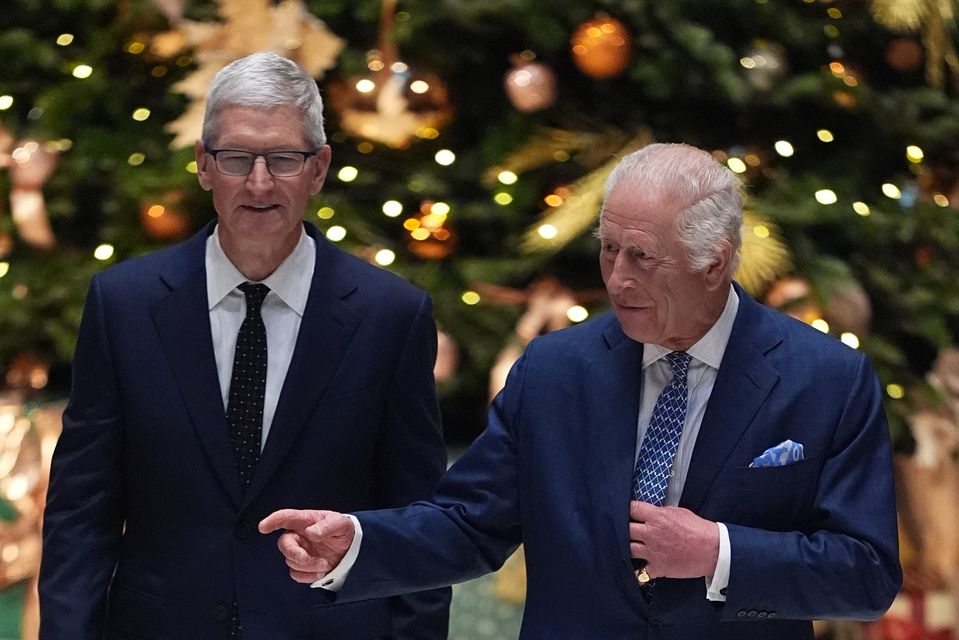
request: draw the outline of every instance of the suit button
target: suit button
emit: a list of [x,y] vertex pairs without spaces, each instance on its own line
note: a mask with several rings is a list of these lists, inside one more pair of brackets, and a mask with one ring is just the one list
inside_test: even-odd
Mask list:
[[229,607],[224,604],[219,604],[214,607],[213,612],[213,616],[215,620],[220,621],[225,621],[229,619],[230,615]]
[[737,617],[742,618],[747,616],[747,612],[744,610],[739,610],[736,614]]
[[725,588],[720,589],[719,593],[723,596],[727,596],[727,588],[723,587]]
[[761,619],[766,618],[768,614],[764,611],[760,611],[759,613],[758,611],[757,617]]
[[235,527],[235,534],[237,538],[241,539],[245,539],[249,536],[252,531],[252,528],[249,522],[245,520],[240,520]]
[[747,616],[751,618],[755,618],[756,617],[758,612],[755,610],[750,610],[747,615]]
[[768,619],[774,619],[778,617],[778,614],[775,612],[769,612],[767,616]]

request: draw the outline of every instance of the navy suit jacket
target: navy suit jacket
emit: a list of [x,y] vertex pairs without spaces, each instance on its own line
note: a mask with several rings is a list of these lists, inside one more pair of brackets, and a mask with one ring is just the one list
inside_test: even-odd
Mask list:
[[[525,544],[528,584],[521,638],[720,640],[811,639],[813,618],[876,618],[889,606],[900,585],[890,444],[877,379],[865,355],[795,320],[756,303],[737,287],[741,303],[698,436],[680,506],[728,526],[732,555],[726,602],[707,602],[704,579],[659,579],[649,605],[641,594],[630,562],[628,526],[642,371],[642,345],[628,338],[612,314],[533,340],[491,406],[487,428],[445,476],[432,500],[402,509],[357,514],[365,532],[359,558],[338,598],[343,601],[462,581],[498,568],[519,543]],[[804,461],[775,468],[748,468],[753,458],[787,438],[805,445]]]
[[41,637],[48,640],[151,638],[181,640],[226,638],[233,599],[239,604],[245,640],[283,640],[322,638],[447,638],[449,590],[331,607],[325,595],[292,582],[276,546],[277,534],[262,537],[255,529],[259,520],[278,508],[326,506],[342,510],[400,506],[429,495],[446,466],[432,371],[437,341],[429,296],[404,281],[339,250],[306,225],[316,244],[316,263],[307,305],[269,435],[250,486],[243,495],[234,463],[213,352],[206,287],[205,244],[213,223],[189,241],[155,254],[123,263],[94,276],[88,295],[75,354],[73,388],[54,458],[45,519],[41,579]]

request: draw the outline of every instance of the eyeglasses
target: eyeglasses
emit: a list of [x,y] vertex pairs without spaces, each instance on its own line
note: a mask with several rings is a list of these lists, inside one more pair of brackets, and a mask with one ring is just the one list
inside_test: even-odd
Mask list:
[[204,145],[205,151],[213,157],[217,169],[223,174],[231,176],[247,176],[251,171],[257,158],[263,158],[270,174],[275,177],[292,177],[300,175],[303,171],[307,159],[317,155],[317,151],[300,151],[294,150],[263,153],[256,153],[248,151],[228,149],[212,149]]

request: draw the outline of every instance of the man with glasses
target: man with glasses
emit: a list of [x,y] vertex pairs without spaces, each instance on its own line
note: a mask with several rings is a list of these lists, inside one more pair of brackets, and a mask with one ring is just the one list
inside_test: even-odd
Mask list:
[[207,101],[202,140],[195,144],[200,187],[212,192],[217,218],[193,238],[175,247],[107,269],[92,280],[77,343],[73,387],[54,461],[45,518],[41,582],[41,637],[48,639],[140,638],[276,640],[318,638],[446,638],[449,589],[343,605],[330,605],[322,593],[296,587],[275,559],[275,541],[256,533],[256,522],[281,506],[328,504],[344,511],[402,505],[427,496],[446,466],[432,371],[437,341],[429,297],[411,285],[334,247],[303,218],[309,199],[321,190],[332,156],[323,131],[322,102],[314,80],[294,63],[272,54],[255,54],[226,66],[213,80]]

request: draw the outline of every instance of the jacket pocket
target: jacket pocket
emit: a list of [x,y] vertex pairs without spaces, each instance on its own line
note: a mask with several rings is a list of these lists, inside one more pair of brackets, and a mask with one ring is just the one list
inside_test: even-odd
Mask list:
[[160,637],[160,629],[162,617],[162,604],[159,598],[131,586],[120,583],[113,583],[110,588],[108,616],[109,638],[120,640],[153,640]]

